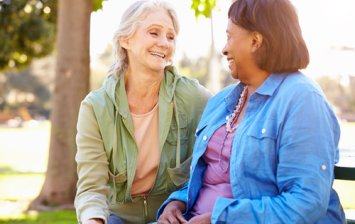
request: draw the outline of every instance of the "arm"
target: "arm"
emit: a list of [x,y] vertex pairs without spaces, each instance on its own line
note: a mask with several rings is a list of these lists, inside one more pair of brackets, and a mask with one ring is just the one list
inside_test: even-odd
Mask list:
[[[186,208],[187,198],[187,193],[188,183],[189,182],[185,183],[183,187],[180,189],[172,193],[168,198],[160,207],[157,212],[156,219],[158,220],[160,216],[161,216],[164,211],[166,206],[171,202],[174,201],[178,201],[182,202],[185,206]],[[185,208],[182,209],[184,210],[180,210],[183,212],[185,211]]]
[[297,99],[294,99],[288,108],[287,114],[280,128],[277,142],[277,146],[278,157],[274,159],[277,161],[276,176],[276,183],[280,194],[273,196],[266,195],[260,198],[250,199],[246,198],[242,199],[234,199],[218,198],[215,204],[212,215],[212,223],[229,221],[234,219],[236,223],[314,223],[325,215],[328,206],[333,176],[333,169],[339,136],[339,127],[334,115],[323,98],[316,92],[305,91],[297,95]]
[[105,152],[98,125],[92,107],[88,102],[84,101],[81,105],[78,118],[76,142],[77,142],[77,152],[76,157],[78,178],[77,187],[77,192],[75,200],[75,205],[78,218],[80,222],[94,218],[102,219],[105,224],[109,214],[107,197],[108,197],[109,190],[107,186],[108,178],[108,166],[107,157]]
[[174,201],[170,201],[165,207],[163,212],[160,216],[158,220],[158,223],[164,224],[165,223],[176,224],[183,223],[187,223],[186,219],[183,217],[182,212],[184,212],[186,209],[186,205],[184,202],[176,200],[172,200]]

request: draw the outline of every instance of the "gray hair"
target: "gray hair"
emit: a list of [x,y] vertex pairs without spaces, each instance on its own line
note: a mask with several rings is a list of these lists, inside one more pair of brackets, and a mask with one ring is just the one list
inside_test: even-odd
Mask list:
[[114,35],[113,42],[113,51],[114,61],[109,70],[109,74],[114,74],[118,76],[126,71],[128,67],[128,58],[126,50],[121,46],[119,41],[120,37],[128,37],[134,34],[140,21],[142,21],[147,15],[149,13],[155,9],[163,9],[167,11],[172,20],[176,35],[179,31],[179,24],[176,12],[172,5],[169,2],[161,0],[138,0],[128,7],[128,8],[121,17],[121,21],[117,30]]

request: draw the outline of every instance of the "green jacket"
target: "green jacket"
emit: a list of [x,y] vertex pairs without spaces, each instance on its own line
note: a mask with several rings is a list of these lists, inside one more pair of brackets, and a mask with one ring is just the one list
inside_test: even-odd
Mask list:
[[[167,67],[160,86],[159,99],[159,145],[161,152],[159,167],[155,183],[151,191],[146,197],[138,198],[132,198],[130,192],[136,169],[137,157],[137,146],[134,139],[133,125],[126,94],[123,75],[118,77],[111,75],[106,79],[102,87],[88,94],[81,104],[78,119],[76,140],[77,144],[77,152],[76,157],[78,177],[77,190],[75,205],[79,221],[94,217],[106,219],[110,212],[121,217],[127,222],[140,222],[154,221],[156,210],[171,192],[175,190],[188,180],[191,155],[195,139],[195,131],[206,102],[212,94],[194,80],[178,75],[173,67]],[[125,217],[128,210],[137,210],[137,203],[142,205],[141,216],[138,220],[135,213]]]

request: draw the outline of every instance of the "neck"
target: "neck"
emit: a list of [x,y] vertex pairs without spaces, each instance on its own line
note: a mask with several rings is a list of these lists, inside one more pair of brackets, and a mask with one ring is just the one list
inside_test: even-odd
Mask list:
[[136,72],[134,73],[129,69],[125,75],[125,85],[128,101],[129,107],[131,112],[137,114],[147,113],[152,110],[158,101],[158,97],[159,93],[160,85],[163,75],[152,74],[150,73]]
[[243,76],[247,78],[244,79],[240,81],[244,83],[244,84],[248,85],[248,96],[254,93],[259,87],[268,77],[270,74],[270,73],[264,70],[262,70],[258,68],[255,69],[249,72],[249,75]]

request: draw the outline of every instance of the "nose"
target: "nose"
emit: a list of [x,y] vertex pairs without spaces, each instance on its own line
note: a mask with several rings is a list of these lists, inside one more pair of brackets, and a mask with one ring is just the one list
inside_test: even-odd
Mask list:
[[222,50],[222,54],[226,56],[227,56],[228,52],[226,48],[226,46],[224,46],[224,48]]
[[163,36],[163,37],[160,38],[159,42],[159,46],[166,48],[170,47],[169,46],[169,42],[168,38]]

